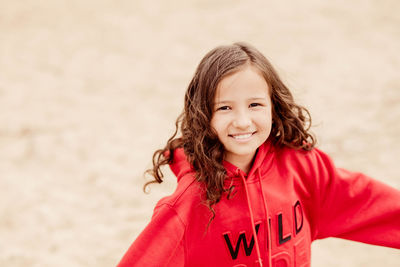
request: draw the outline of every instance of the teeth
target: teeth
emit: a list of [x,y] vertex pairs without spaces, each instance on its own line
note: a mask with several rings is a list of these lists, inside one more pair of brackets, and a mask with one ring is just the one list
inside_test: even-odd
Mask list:
[[242,139],[246,139],[250,137],[251,137],[252,134],[250,132],[249,134],[237,135],[232,136],[236,139],[241,140]]

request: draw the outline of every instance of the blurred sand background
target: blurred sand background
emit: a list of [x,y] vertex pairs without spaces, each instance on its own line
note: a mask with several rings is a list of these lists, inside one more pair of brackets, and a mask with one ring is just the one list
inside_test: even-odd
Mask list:
[[[241,40],[253,44],[268,57],[292,90],[298,102],[308,107],[314,119],[313,132],[317,135],[320,147],[331,155],[338,166],[363,172],[399,189],[400,129],[400,2],[396,0],[312,1],[193,1],[112,1],[96,0],[44,1],[36,0],[0,1],[0,266],[115,266],[135,238],[148,222],[156,201],[174,190],[175,178],[167,171],[166,183],[152,186],[150,195],[142,193],[143,172],[150,164],[152,153],[164,144],[173,131],[175,119],[183,107],[183,94],[197,65],[206,52],[218,45]],[[400,266],[400,251],[335,239],[313,242],[313,266]]]

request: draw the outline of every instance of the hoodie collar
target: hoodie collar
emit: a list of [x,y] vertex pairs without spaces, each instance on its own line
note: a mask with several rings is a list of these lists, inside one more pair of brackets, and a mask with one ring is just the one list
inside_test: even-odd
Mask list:
[[[262,176],[268,171],[271,165],[273,160],[272,153],[270,153],[272,148],[271,142],[268,138],[257,150],[255,158],[251,168],[248,174],[244,173],[240,168],[229,162],[224,160],[222,165],[225,167],[227,174],[227,178],[225,182],[228,186],[233,183],[234,184],[240,183],[240,176],[242,175],[246,178],[247,182],[251,182],[251,181],[256,179],[255,174],[258,169],[260,169],[259,171]],[[194,168],[188,161],[183,148],[178,148],[174,150],[173,162],[169,165],[172,171],[176,176],[178,181],[186,174],[190,172],[194,172]]]
[[238,167],[231,163],[227,161],[223,160],[223,165],[227,172],[227,181],[230,185],[232,178],[234,183],[240,183],[240,176],[244,176],[248,182],[254,181],[256,171],[259,169],[260,174],[263,175],[267,172],[271,165],[273,159],[271,151],[270,151],[272,147],[271,142],[268,138],[267,141],[262,144],[257,150],[254,161],[248,174],[247,174]]

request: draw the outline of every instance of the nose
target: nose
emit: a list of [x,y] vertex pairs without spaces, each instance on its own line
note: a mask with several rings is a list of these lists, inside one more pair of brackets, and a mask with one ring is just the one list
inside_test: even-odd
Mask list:
[[249,115],[246,111],[239,111],[237,112],[236,113],[233,122],[233,126],[236,128],[242,129],[246,129],[251,126],[251,119]]

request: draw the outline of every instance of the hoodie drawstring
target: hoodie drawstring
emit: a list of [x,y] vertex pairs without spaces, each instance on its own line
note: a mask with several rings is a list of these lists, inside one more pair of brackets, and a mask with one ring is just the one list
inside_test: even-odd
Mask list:
[[269,214],[268,207],[264,194],[264,191],[261,179],[261,174],[260,169],[257,169],[258,179],[260,186],[262,196],[264,204],[265,213],[267,218],[267,227],[268,245],[267,243],[268,249],[268,266],[272,267],[272,241],[271,237],[270,220]]
[[[246,196],[247,203],[250,214],[251,223],[252,227],[252,230],[255,242],[256,250],[259,263],[259,267],[263,267],[262,261],[258,239],[256,231],[255,226],[254,218],[250,201],[247,185],[246,180],[242,172],[240,170],[239,172],[241,177],[244,185]],[[267,228],[269,229],[268,225]]]

